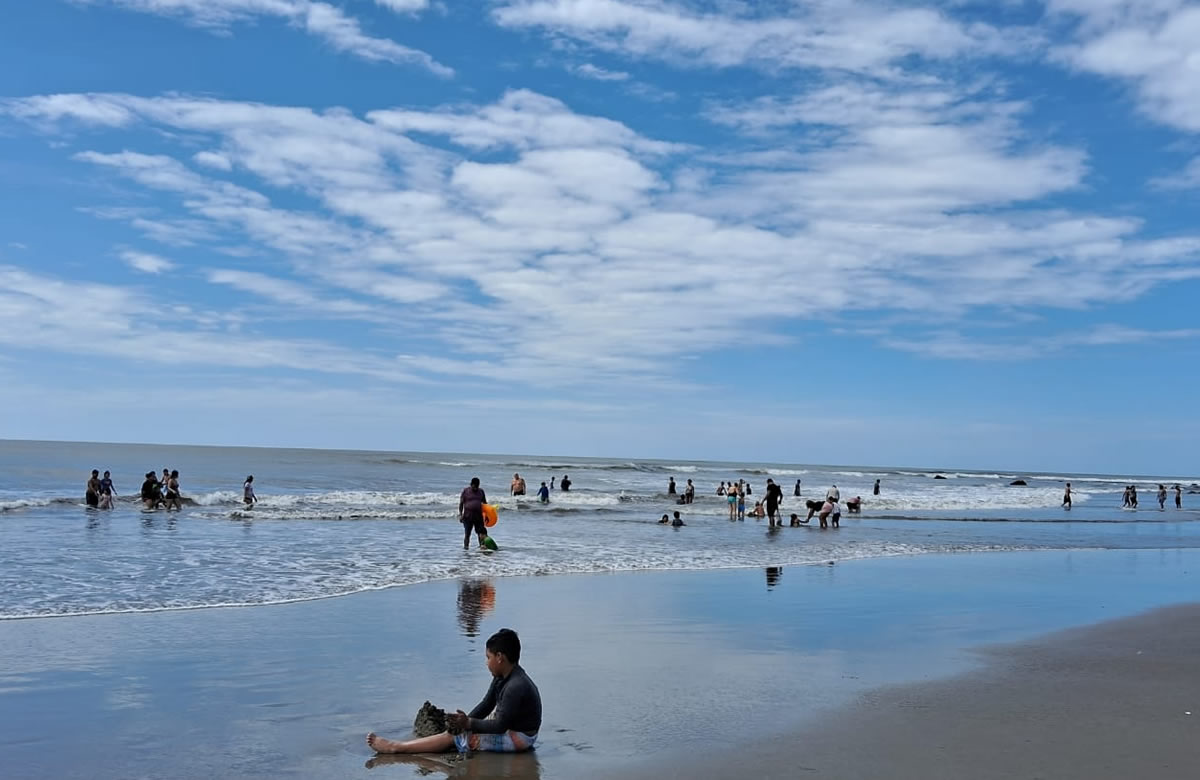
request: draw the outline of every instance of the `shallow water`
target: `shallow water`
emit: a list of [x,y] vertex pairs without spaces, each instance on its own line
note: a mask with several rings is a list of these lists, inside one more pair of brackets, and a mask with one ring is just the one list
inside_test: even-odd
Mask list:
[[[960,472],[807,465],[645,461],[514,456],[88,444],[0,441],[0,618],[156,610],[291,602],[440,579],[630,570],[703,569],[801,564],[929,553],[1040,549],[1186,548],[1200,546],[1200,515],[1193,509],[1158,511],[1151,486],[1169,477]],[[762,520],[729,521],[727,504],[713,493],[721,480],[747,479],[761,498],[768,476],[784,486],[784,512],[806,514],[792,494],[796,479],[802,480],[802,499],[821,496],[835,483],[844,497],[864,496],[862,515],[844,515],[841,529],[787,528],[769,534]],[[491,500],[500,506],[500,521],[492,532],[502,550],[493,556],[461,550],[462,529],[454,518],[459,492],[472,476],[479,476]],[[146,470],[179,469],[183,494],[195,502],[179,513],[146,512],[133,500]],[[110,512],[82,507],[83,484],[91,468],[112,470],[120,499]],[[554,491],[550,505],[539,505],[533,495],[541,481],[566,474],[575,482],[570,494]],[[666,495],[667,479],[673,475],[681,491],[689,477],[697,483],[697,503],[682,508]],[[241,506],[241,483],[252,472],[261,503],[249,512]],[[1119,493],[1129,481],[1138,483],[1142,509],[1121,510]],[[511,498],[507,489],[514,471],[525,475],[531,496]],[[655,518],[679,508],[688,526],[677,530],[655,524]],[[1072,481],[1076,503],[1069,513],[1059,507],[1064,481]],[[882,480],[882,496],[870,495],[876,478]],[[1200,504],[1200,495],[1184,495],[1185,505]],[[1028,481],[1028,487],[1009,487],[1017,477]]]

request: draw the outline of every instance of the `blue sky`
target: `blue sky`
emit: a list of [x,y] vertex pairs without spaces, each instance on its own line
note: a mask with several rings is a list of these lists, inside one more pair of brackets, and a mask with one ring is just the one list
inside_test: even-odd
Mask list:
[[1070,470],[1181,475],[1196,473],[1200,274],[1200,6],[1173,0],[694,2],[686,0],[502,0],[464,4],[426,0],[44,0],[8,8],[0,49],[0,437]]

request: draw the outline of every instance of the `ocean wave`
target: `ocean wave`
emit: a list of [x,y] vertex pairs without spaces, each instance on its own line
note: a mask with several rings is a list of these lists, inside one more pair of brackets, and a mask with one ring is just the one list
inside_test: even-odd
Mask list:
[[[718,552],[710,549],[684,548],[668,544],[636,550],[613,550],[606,556],[596,555],[596,548],[586,540],[575,541],[578,555],[556,561],[512,552],[504,558],[466,554],[457,562],[419,561],[420,567],[398,570],[393,556],[372,562],[356,559],[335,571],[313,570],[302,561],[293,561],[286,580],[264,584],[258,571],[241,566],[214,570],[211,584],[222,589],[185,598],[175,594],[155,600],[140,589],[131,588],[101,603],[60,603],[5,607],[0,613],[1,620],[194,610],[199,609],[279,605],[346,596],[359,593],[453,579],[537,576],[615,572],[724,570],[770,566],[820,566],[864,560],[932,554],[1026,551],[1040,548],[1028,545],[966,544],[934,544],[881,542],[837,549],[802,543],[785,548],[729,548]],[[247,592],[228,592],[229,585],[248,588]],[[229,571],[236,571],[242,579],[231,582]],[[781,533],[806,533],[801,529],[790,529]],[[280,561],[272,559],[273,571]]]
[[[26,499],[17,499],[0,501],[0,512],[12,511],[29,508],[49,506],[53,503],[61,503],[63,499],[45,498],[28,498]],[[82,503],[80,499],[75,499],[73,503]]]

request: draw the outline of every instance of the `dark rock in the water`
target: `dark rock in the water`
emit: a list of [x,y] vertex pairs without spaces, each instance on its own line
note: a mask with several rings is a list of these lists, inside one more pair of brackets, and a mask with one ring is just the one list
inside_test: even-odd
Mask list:
[[948,478],[940,474],[933,476],[933,479],[938,480],[944,480]]
[[414,721],[413,733],[418,738],[435,735],[448,730],[445,711],[432,705],[430,701],[425,701],[419,710]]
[[1017,479],[1009,483],[1010,486],[1027,486],[1026,480],[1021,479]]

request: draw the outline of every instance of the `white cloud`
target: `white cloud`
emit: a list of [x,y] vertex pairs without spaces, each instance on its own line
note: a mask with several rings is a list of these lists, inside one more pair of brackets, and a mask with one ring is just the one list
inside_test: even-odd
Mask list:
[[198,164],[207,167],[227,172],[232,170],[232,163],[226,155],[209,151],[202,151],[193,155],[193,160]]
[[[709,150],[644,136],[619,121],[575,113],[561,101],[525,90],[509,92],[491,104],[351,113],[179,97],[143,98],[126,95],[49,96],[7,101],[0,110],[35,123],[104,122],[120,131],[134,122],[187,138],[177,154],[193,155],[196,142],[221,151],[239,175],[239,184],[221,180],[219,165],[204,175],[167,154],[86,151],[76,157],[159,192],[183,214],[128,213],[134,227],[196,223],[195,241],[284,254],[294,282],[246,272],[210,278],[291,307],[333,305],[314,285],[335,287],[372,300],[372,323],[388,318],[370,337],[400,355],[391,367],[407,377],[478,377],[543,386],[613,382],[672,388],[676,360],[743,343],[785,343],[781,323],[853,317],[862,327],[900,312],[920,323],[959,323],[976,312],[1079,308],[1133,299],[1157,285],[1200,275],[1200,236],[1147,241],[1139,218],[1042,207],[1041,200],[1080,187],[1088,168],[1082,151],[1026,136],[1023,104],[947,84],[879,87],[866,80],[823,82],[793,97],[712,106],[710,116],[741,135],[731,146]],[[305,204],[281,208],[252,185],[290,192]],[[899,349],[916,348],[884,327],[876,337]],[[937,353],[959,358],[968,348],[943,340]]]
[[1200,6],[1180,0],[1050,0],[1050,10],[1077,22],[1076,41],[1055,48],[1055,55],[1075,69],[1122,80],[1133,87],[1141,109],[1152,118],[1166,125],[1192,132],[1200,131],[1200,32]]
[[123,250],[120,254],[123,261],[136,270],[150,274],[158,274],[175,268],[175,264],[160,256],[149,253],[131,250]]
[[[452,69],[436,61],[428,54],[388,39],[369,36],[364,33],[359,22],[332,4],[307,0],[76,0],[89,5],[113,5],[132,11],[181,18],[192,24],[224,31],[238,23],[251,22],[260,17],[280,18],[322,40],[335,49],[366,60],[418,65],[441,77],[453,76]],[[421,0],[376,0],[379,4],[397,11],[418,11],[427,4]]]
[[937,359],[980,361],[1017,361],[1056,356],[1078,347],[1103,347],[1183,340],[1200,340],[1200,329],[1150,330],[1103,323],[1084,331],[1037,337],[1019,342],[993,342],[967,337],[953,329],[924,338],[885,338],[884,343],[889,347]]
[[934,60],[1017,51],[1033,46],[1032,34],[1025,30],[1001,30],[983,23],[961,24],[936,8],[913,8],[858,0],[836,3],[794,4],[781,13],[773,3],[757,14],[751,5],[717,4],[718,10],[696,10],[682,3],[629,0],[506,0],[493,11],[493,18],[504,27],[543,29],[552,34],[570,37],[606,50],[637,57],[663,59],[679,65],[722,67],[748,65],[769,70],[784,68],[815,68],[879,74],[887,73],[901,61],[912,56]]
[[631,77],[627,72],[610,70],[588,63],[584,63],[572,68],[572,72],[581,77],[594,80],[605,81],[625,81]]
[[[387,357],[317,341],[262,338],[225,332],[215,333],[180,328],[177,316],[159,292],[151,299],[139,292],[112,285],[75,280],[64,281],[0,265],[0,344],[15,349],[47,349],[69,354],[103,355],[132,361],[144,366],[147,362],[164,365],[201,365],[246,368],[269,368],[363,376],[394,382],[420,381]],[[171,345],[170,349],[147,349],[147,339]]]
[[256,272],[222,269],[215,269],[208,272],[208,280],[215,284],[222,284],[259,295],[281,303],[302,306],[312,306],[316,301],[316,297],[304,286],[295,282],[276,278]]
[[399,13],[412,13],[423,10],[429,7],[429,0],[375,0],[375,4]]

